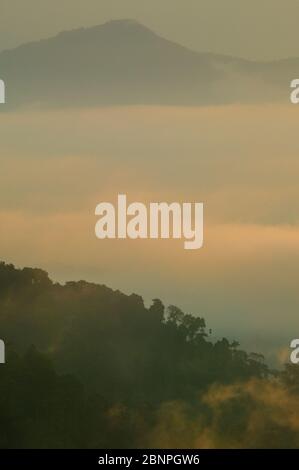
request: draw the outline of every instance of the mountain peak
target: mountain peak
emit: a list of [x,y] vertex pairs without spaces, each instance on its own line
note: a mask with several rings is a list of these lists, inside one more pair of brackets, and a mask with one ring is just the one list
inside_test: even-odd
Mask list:
[[150,33],[151,35],[155,35],[155,33],[146,26],[143,24],[134,19],[114,19],[94,27],[97,29],[106,29],[110,30],[114,32],[116,31],[123,32],[128,32],[132,31],[137,32]]
[[112,19],[114,20],[110,20],[103,24],[103,26],[106,25],[130,27],[133,26],[144,27],[143,25],[136,20],[134,19]]
[[92,37],[100,33],[118,37],[120,35],[131,35],[142,34],[145,36],[157,37],[157,35],[147,27],[141,23],[136,20],[132,19],[113,19],[101,24],[86,28],[86,27],[69,30],[60,32],[55,38],[67,37],[72,38],[77,37],[81,37],[81,35]]

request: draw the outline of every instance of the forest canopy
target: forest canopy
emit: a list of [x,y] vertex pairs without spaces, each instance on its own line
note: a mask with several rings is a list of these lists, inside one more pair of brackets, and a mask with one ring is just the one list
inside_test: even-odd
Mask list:
[[[29,268],[17,269],[12,265],[0,263],[0,336],[5,341],[7,352],[6,364],[0,366],[0,414],[1,430],[0,447],[7,448],[164,447],[232,447],[297,446],[299,442],[299,407],[296,398],[299,392],[299,375],[297,366],[287,365],[283,372],[270,371],[261,354],[243,352],[237,341],[221,340],[213,341],[202,315],[186,313],[171,304],[166,309],[160,299],[154,299],[148,309],[139,295],[127,295],[104,286],[83,281],[60,284],[51,281],[45,271]],[[298,420],[290,419],[291,404]]]

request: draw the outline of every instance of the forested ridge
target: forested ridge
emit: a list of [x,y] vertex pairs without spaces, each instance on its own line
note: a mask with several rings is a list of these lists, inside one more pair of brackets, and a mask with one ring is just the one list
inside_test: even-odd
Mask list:
[[166,308],[159,299],[154,299],[150,307],[146,308],[142,298],[135,294],[127,295],[104,286],[83,281],[60,284],[52,282],[45,271],[29,268],[17,269],[12,265],[0,263],[0,337],[6,343],[6,364],[0,366],[0,448],[90,448],[177,447],[297,447],[299,443],[299,375],[297,366],[286,365],[282,372],[270,371],[260,354],[244,352],[237,342],[224,339],[214,341],[200,311],[186,314],[172,304]]

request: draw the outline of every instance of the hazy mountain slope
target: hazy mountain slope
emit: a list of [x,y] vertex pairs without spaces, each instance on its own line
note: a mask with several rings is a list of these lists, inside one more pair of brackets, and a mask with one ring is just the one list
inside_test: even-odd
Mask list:
[[264,64],[213,54],[200,54],[162,38],[137,22],[129,20],[119,20],[110,22],[91,28],[64,32],[52,38],[27,44],[0,54],[0,77],[5,80],[7,88],[7,108],[26,104],[63,106],[71,105],[155,104],[192,105],[278,99],[289,96],[289,83],[299,69],[299,60],[295,59]]

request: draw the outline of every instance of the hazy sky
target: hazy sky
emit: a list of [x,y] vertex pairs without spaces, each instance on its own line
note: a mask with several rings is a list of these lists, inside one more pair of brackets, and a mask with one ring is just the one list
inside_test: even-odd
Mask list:
[[21,43],[53,35],[62,30],[103,23],[109,19],[132,18],[142,22],[162,35],[197,50],[224,53],[257,59],[268,59],[295,56],[299,56],[298,24],[299,20],[299,0],[293,0],[137,0],[0,0],[0,50],[13,47]]
[[[47,270],[53,279],[62,281],[84,279],[106,284],[129,293],[133,291],[144,296],[147,301],[157,297],[168,303],[174,303],[186,311],[204,316],[216,335],[230,335],[241,340],[243,346],[255,351],[272,351],[272,343],[287,347],[291,338],[298,334],[299,220],[299,172],[298,109],[293,105],[243,106],[234,105],[210,107],[122,107],[19,112],[0,115],[0,235],[1,259],[19,266],[35,266]],[[118,193],[126,193],[129,201],[180,201],[203,201],[205,205],[205,232],[203,249],[191,252],[183,249],[182,240],[97,240],[94,234],[96,204],[103,201],[114,202]]]

